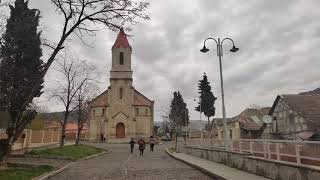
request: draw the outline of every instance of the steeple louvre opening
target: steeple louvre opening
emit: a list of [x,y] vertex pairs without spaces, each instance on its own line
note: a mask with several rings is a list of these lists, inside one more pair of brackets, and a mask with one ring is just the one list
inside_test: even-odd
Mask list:
[[120,52],[119,63],[121,65],[125,64],[124,63],[124,56],[123,52]]

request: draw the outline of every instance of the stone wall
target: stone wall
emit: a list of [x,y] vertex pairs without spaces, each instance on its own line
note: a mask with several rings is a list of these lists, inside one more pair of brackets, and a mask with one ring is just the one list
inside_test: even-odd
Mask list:
[[278,161],[266,159],[263,158],[250,156],[250,153],[229,152],[224,150],[218,149],[213,149],[196,147],[186,146],[180,149],[184,153],[206,159],[232,167],[238,169],[269,178],[279,180],[320,180],[320,167],[303,165],[287,162]]

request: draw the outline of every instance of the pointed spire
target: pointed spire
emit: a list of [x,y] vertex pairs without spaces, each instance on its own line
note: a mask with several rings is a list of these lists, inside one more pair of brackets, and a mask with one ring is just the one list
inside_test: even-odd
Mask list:
[[125,48],[130,48],[131,50],[131,47],[128,41],[125,33],[123,29],[124,28],[121,28],[116,40],[112,48],[120,48],[120,46],[124,47]]

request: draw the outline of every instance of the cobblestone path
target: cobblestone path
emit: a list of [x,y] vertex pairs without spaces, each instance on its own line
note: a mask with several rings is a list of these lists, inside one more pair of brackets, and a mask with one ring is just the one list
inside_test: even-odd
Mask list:
[[[140,156],[136,147],[134,152],[131,156],[129,152],[129,146],[125,144],[112,144],[106,146],[113,151],[111,153],[88,160],[78,161],[68,169],[55,176],[50,178],[52,180],[98,180],[102,179],[113,180],[207,180],[213,179],[202,172],[172,158],[163,151],[167,145],[156,145],[154,153],[150,151],[148,146],[143,156]],[[97,146],[103,147],[103,144],[97,144]]]

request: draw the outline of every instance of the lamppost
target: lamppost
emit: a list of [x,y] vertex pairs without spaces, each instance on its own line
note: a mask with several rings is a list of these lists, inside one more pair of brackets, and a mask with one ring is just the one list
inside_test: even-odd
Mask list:
[[231,41],[233,46],[232,47],[230,50],[230,52],[236,52],[240,49],[235,46],[234,41],[230,38],[225,38],[221,41],[219,37],[218,40],[217,40],[213,38],[206,38],[204,41],[204,45],[202,49],[200,51],[204,53],[208,52],[209,50],[210,49],[206,48],[205,44],[207,40],[213,40],[216,42],[217,48],[217,56],[219,57],[220,71],[221,86],[222,100],[222,107],[223,117],[224,133],[225,147],[228,151],[231,148],[230,143],[229,131],[227,126],[226,115],[224,99],[224,92],[223,81],[222,66],[222,62],[221,60],[223,55],[223,51],[222,46],[224,41],[227,40]]

